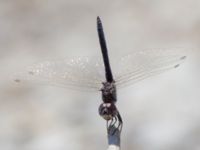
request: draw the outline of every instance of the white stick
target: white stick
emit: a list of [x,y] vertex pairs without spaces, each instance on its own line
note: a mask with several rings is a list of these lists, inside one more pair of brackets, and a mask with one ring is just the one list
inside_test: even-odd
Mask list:
[[107,150],[120,150],[120,133],[119,129],[114,126],[110,126],[108,130],[108,143],[109,145]]

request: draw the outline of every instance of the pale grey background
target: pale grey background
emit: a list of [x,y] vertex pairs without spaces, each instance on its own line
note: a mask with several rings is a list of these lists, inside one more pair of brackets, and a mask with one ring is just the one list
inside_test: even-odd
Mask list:
[[89,93],[72,91],[56,87],[49,87],[33,85],[19,87],[13,84],[9,77],[12,74],[34,63],[50,59],[57,59],[84,55],[93,56],[100,55],[100,52],[96,30],[96,16],[100,15],[104,24],[110,54],[120,55],[135,49],[180,47],[195,48],[196,50],[179,69],[173,70],[161,75],[147,79],[125,89],[119,90],[118,97],[119,101],[118,106],[124,119],[124,126],[122,136],[122,149],[143,150],[200,150],[200,103],[199,99],[200,93],[200,82],[199,78],[200,72],[199,65],[200,54],[198,48],[200,48],[200,1],[196,0],[126,0],[122,1],[118,0],[86,0],[84,1],[72,0],[0,0],[0,66],[1,70],[0,77],[0,150],[62,150],[71,149],[75,150],[92,149],[106,149],[107,145],[105,122],[98,114],[97,108],[101,101],[100,93]]

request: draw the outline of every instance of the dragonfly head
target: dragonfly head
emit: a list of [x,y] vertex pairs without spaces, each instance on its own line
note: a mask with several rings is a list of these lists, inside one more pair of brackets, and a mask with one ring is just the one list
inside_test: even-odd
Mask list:
[[99,115],[104,118],[104,119],[108,121],[109,120],[110,120],[115,116],[116,116],[118,112],[116,107],[114,103],[102,103],[99,107]]

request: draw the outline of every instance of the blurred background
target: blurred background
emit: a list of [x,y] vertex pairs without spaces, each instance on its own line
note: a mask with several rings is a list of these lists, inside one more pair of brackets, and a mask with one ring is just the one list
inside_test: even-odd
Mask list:
[[9,77],[13,74],[32,64],[50,59],[59,59],[67,57],[72,58],[76,56],[100,56],[100,49],[96,29],[96,18],[98,14],[101,17],[105,30],[106,37],[110,55],[114,54],[119,56],[123,54],[137,49],[152,48],[172,48],[177,47],[192,48],[196,49],[182,66],[179,68],[154,77],[149,78],[126,88],[118,90],[118,107],[124,120],[124,125],[122,133],[122,149],[143,150],[200,150],[200,103],[199,99],[200,95],[200,67],[200,50],[200,5],[200,1],[196,0],[123,0],[103,0],[99,1],[95,0],[87,0],[83,1],[73,0],[0,0],[0,66],[1,70],[0,77],[0,150],[62,150],[71,149],[75,150],[92,149],[107,149],[106,126],[105,121],[98,116],[98,107],[101,102],[100,92],[92,93],[76,91],[55,87],[34,85],[16,86]]

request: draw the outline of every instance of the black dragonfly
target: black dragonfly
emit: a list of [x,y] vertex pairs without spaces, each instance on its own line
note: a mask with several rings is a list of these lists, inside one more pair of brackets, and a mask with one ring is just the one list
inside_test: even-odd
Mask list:
[[[30,83],[31,82],[35,83],[53,85],[75,89],[101,91],[103,103],[99,107],[99,113],[107,122],[107,128],[114,125],[118,122],[117,128],[121,131],[123,122],[122,123],[122,118],[115,104],[117,100],[117,94],[116,88],[125,86],[146,78],[166,71],[178,67],[186,58],[185,54],[188,50],[180,48],[164,49],[151,49],[135,51],[120,58],[121,59],[112,60],[111,63],[113,62],[112,67],[112,71],[109,59],[102,23],[99,17],[97,17],[97,28],[98,34],[103,60],[98,58],[80,57],[73,59],[69,58],[67,59],[46,61],[29,67],[25,71],[16,74],[14,79],[17,83],[26,82]],[[113,72],[115,76],[113,78]]]

